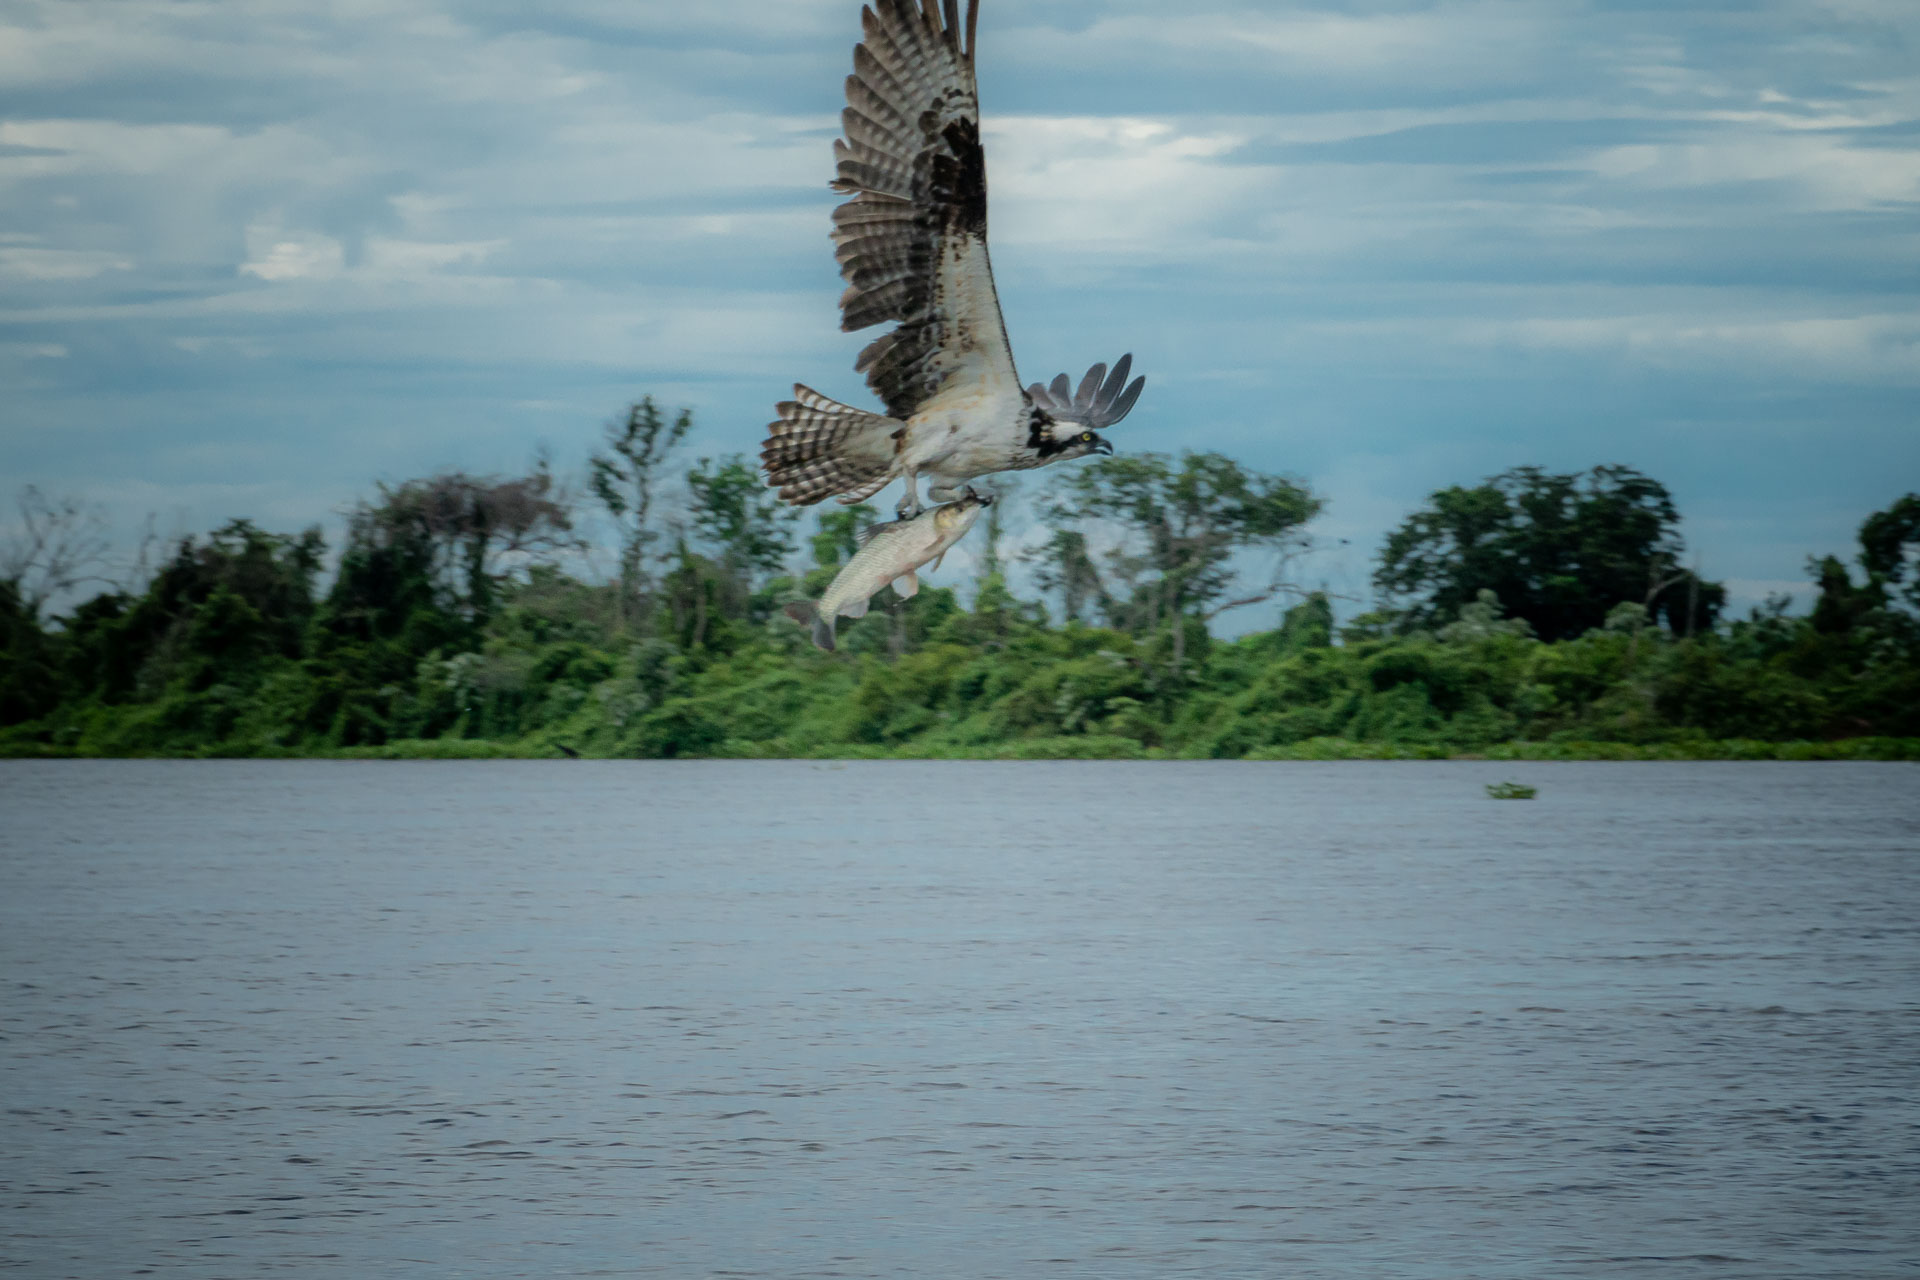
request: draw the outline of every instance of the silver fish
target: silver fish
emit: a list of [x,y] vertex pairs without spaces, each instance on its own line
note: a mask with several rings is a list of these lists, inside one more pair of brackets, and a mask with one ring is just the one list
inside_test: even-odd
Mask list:
[[786,613],[797,622],[811,627],[813,641],[822,651],[835,649],[834,624],[836,617],[862,618],[868,610],[870,597],[890,582],[902,598],[910,597],[918,591],[917,570],[931,561],[937,567],[947,550],[969,531],[981,512],[993,499],[968,490],[961,499],[925,510],[916,517],[876,525],[867,530],[856,554],[841,570],[818,601],[799,601],[786,606]]

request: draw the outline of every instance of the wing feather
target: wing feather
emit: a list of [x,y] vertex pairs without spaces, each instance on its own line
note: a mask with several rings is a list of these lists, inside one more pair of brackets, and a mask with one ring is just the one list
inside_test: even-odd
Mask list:
[[1087,371],[1075,392],[1066,373],[1058,374],[1049,386],[1034,382],[1027,394],[1035,404],[1056,418],[1099,429],[1115,425],[1129,414],[1144,388],[1145,378],[1139,377],[1128,383],[1133,358],[1130,353],[1120,357],[1109,373],[1105,363],[1097,363]]
[[[835,146],[841,180],[855,190],[889,190],[897,183],[910,182],[910,175],[901,172],[890,158],[872,153],[863,148],[858,151],[837,140]],[[872,158],[861,158],[863,153]]]
[[[849,91],[849,100],[876,120],[889,123],[904,143],[911,143],[919,132],[909,119],[890,104],[912,101],[915,95],[862,43],[854,51],[855,72],[849,79],[850,83],[859,85],[864,95],[857,101]],[[868,102],[879,102],[880,112],[871,111]]]
[[836,502],[845,505],[854,505],[872,496],[892,481],[891,472],[883,472],[836,496]]
[[864,195],[857,201],[849,202],[838,207],[834,214],[836,240],[850,232],[851,228],[871,228],[884,227],[906,236],[913,236],[915,216],[911,202],[904,200],[893,200],[875,195]]
[[967,0],[963,21],[959,0],[876,0],[862,12],[863,41],[855,48],[833,187],[853,197],[834,211],[835,253],[848,286],[841,299],[843,330],[852,331],[892,320],[896,326],[866,346],[856,364],[894,419],[909,419],[931,399],[958,388],[1017,396],[1020,392],[986,252],[987,198],[973,50],[979,0]]
[[919,282],[913,279],[896,279],[877,287],[865,288],[857,283],[849,287],[841,301],[845,325],[849,329],[857,329],[893,318],[907,306]]
[[904,260],[916,257],[915,248],[911,237],[884,223],[871,229],[863,227],[858,235],[850,234],[841,240],[836,251],[836,257],[844,264],[868,260],[899,257]]
[[1074,396],[1075,405],[1090,405],[1094,395],[1101,387],[1107,372],[1107,366],[1102,362],[1092,366],[1082,380]]
[[[904,125],[897,125],[850,106],[842,112],[843,132],[849,145],[872,156],[896,156],[907,148],[913,140]],[[910,193],[911,170],[903,170],[903,180],[899,189],[903,199]],[[848,96],[853,101],[857,92],[866,92],[858,83],[850,78]],[[875,106],[884,107],[876,99]]]

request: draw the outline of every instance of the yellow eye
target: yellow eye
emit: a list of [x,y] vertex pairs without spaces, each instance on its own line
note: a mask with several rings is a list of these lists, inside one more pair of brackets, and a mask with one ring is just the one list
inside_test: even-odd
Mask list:
[[1079,439],[1082,443],[1091,443],[1094,439],[1094,433],[1089,432],[1083,432]]

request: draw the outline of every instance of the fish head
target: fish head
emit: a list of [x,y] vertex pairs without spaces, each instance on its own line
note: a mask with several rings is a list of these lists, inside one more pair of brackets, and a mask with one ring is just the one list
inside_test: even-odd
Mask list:
[[969,489],[958,499],[937,508],[933,512],[936,531],[943,538],[952,539],[962,535],[977,519],[981,511],[993,501],[992,495],[983,495]]

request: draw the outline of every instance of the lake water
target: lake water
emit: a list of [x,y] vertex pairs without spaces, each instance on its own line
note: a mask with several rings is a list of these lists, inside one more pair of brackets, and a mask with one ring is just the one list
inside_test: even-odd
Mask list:
[[[1910,1277],[1920,1274],[1920,767],[1870,764],[561,763],[41,762],[0,765],[0,1270],[32,1277],[1172,1277]],[[1490,801],[1483,784],[1510,777],[1540,786],[1533,802]]]

